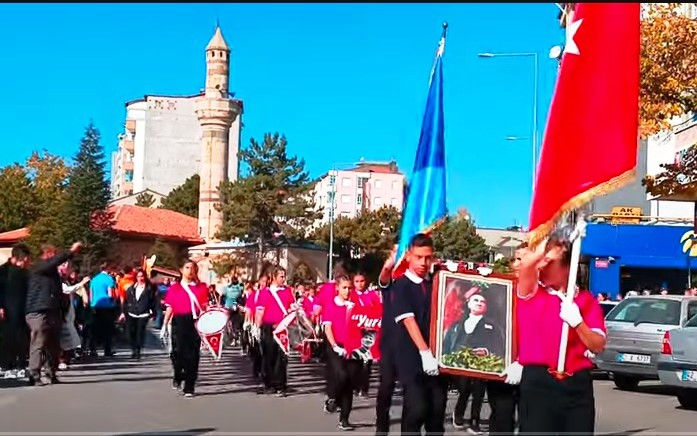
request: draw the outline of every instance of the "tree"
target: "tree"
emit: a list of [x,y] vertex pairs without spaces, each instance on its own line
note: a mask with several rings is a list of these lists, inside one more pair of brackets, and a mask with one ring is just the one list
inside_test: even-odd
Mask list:
[[249,260],[244,252],[234,252],[232,253],[224,253],[210,260],[211,268],[218,277],[222,277],[234,275],[236,274],[238,269],[244,268],[249,265]]
[[165,197],[161,201],[160,208],[171,210],[196,218],[198,217],[199,196],[200,184],[200,178],[198,174],[194,175],[186,179],[183,184],[175,188]]
[[692,200],[697,198],[697,147],[693,146],[681,153],[679,162],[660,165],[663,171],[653,176],[645,176],[642,183],[650,195],[662,197],[675,196],[682,197],[687,200]]
[[[357,232],[357,219],[341,216],[333,220],[333,254],[338,256],[343,259],[350,259],[353,253],[359,251],[361,247],[358,244],[356,236]],[[329,246],[331,238],[330,235],[330,224],[328,223],[315,229],[308,238],[321,245]]]
[[113,224],[113,214],[107,209],[110,198],[110,187],[105,174],[104,150],[100,142],[100,134],[91,121],[81,141],[79,149],[75,157],[68,184],[66,188],[66,199],[63,218],[67,225],[65,237],[67,242],[82,241],[85,245],[79,258],[83,271],[93,271],[99,263],[107,258],[109,248],[115,238],[112,228]]
[[159,238],[157,238],[149,251],[149,255],[156,255],[155,265],[176,270],[180,267],[179,262],[182,257],[183,259],[183,253],[179,252],[166,242]]
[[29,226],[30,236],[26,242],[37,253],[41,244],[52,244],[58,247],[65,247],[69,242],[65,240],[66,227],[70,225],[70,221],[62,218],[64,211],[66,199],[66,190],[70,168],[62,158],[44,151],[42,154],[35,152],[30,156],[26,163],[27,174],[31,180],[35,195],[36,213],[32,222]]
[[511,273],[512,271],[511,265],[513,260],[511,257],[503,257],[496,260],[493,266],[493,271],[498,273],[505,274]]
[[307,236],[307,230],[319,216],[315,209],[312,193],[314,185],[305,169],[305,161],[287,154],[287,141],[284,135],[266,133],[261,144],[252,138],[248,148],[240,152],[240,158],[249,167],[249,175],[234,182],[223,183],[220,187],[221,202],[218,206],[224,215],[224,222],[216,236],[226,241],[237,237],[243,240],[259,242],[263,245],[281,232],[289,240],[304,240]]
[[456,216],[447,218],[443,224],[434,230],[433,235],[434,246],[436,256],[443,259],[454,260],[472,261],[475,262],[487,260],[488,248],[483,238],[476,233],[476,229],[473,222],[466,216],[466,212],[462,210]]
[[154,196],[148,192],[142,192],[136,196],[136,201],[135,205],[137,206],[144,207],[148,208],[152,206],[155,202],[156,201]]
[[0,232],[10,231],[28,226],[35,218],[37,213],[35,193],[30,179],[26,169],[18,164],[14,164],[6,167],[0,170]]
[[315,284],[317,280],[317,276],[311,267],[307,263],[303,262],[299,262],[294,268],[292,277],[289,283],[306,285],[309,284]]
[[[697,111],[697,39],[697,20],[691,19],[679,12],[680,3],[643,3],[643,15],[641,26],[641,57],[640,62],[641,74],[640,97],[640,135],[644,138],[671,128],[671,120],[678,116]],[[575,3],[561,3],[567,13],[573,10]],[[560,23],[563,28],[566,24],[566,16],[560,13]]]

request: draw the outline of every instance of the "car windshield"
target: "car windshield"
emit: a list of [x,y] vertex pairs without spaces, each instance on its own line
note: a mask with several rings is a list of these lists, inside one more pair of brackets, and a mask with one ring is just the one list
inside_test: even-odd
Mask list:
[[604,313],[604,316],[607,316],[610,311],[617,305],[613,304],[603,304],[601,303],[600,305]]
[[680,322],[680,309],[681,305],[680,301],[667,299],[653,298],[628,298],[623,301],[612,310],[608,315],[606,321],[625,322],[630,322],[636,324],[646,323],[650,324],[673,325],[677,326]]

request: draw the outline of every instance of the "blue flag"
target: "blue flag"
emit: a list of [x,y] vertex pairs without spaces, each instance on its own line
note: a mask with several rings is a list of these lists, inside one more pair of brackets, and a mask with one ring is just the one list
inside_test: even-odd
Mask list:
[[445,25],[443,35],[440,41],[431,75],[427,100],[415,162],[403,215],[399,242],[396,257],[397,261],[393,276],[398,277],[407,269],[403,261],[411,240],[417,233],[428,233],[447,216],[444,129],[443,98],[442,59],[445,46]]

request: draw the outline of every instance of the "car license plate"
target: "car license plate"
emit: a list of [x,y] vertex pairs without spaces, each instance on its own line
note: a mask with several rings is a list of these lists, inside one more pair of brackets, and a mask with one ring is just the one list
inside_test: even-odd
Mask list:
[[632,354],[620,353],[617,358],[618,362],[632,363],[647,364],[651,363],[651,355],[642,355]]
[[681,380],[684,381],[693,382],[697,382],[697,371],[683,370],[682,371]]

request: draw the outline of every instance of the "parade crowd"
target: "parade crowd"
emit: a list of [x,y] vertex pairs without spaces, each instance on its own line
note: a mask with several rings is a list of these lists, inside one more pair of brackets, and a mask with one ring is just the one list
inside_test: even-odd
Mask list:
[[[569,232],[559,231],[533,251],[522,245],[516,253],[513,267],[518,279],[516,309],[517,355],[498,380],[444,374],[431,349],[431,326],[432,276],[438,268],[430,236],[421,233],[413,237],[405,257],[406,272],[393,279],[395,266],[394,252],[384,264],[377,285],[369,287],[365,272],[348,270],[341,264],[334,268],[332,281],[316,286],[286,286],[286,270],[276,266],[261,274],[255,282],[240,283],[235,277],[219,293],[199,279],[197,263],[185,259],[179,281],[152,285],[144,269],[128,269],[115,275],[106,265],[93,277],[80,279],[72,269],[70,260],[82,248],[79,242],[63,253],[47,245],[38,260],[33,261],[26,246],[16,245],[8,262],[0,267],[0,306],[3,325],[0,347],[5,378],[27,378],[30,385],[59,383],[58,370],[67,370],[72,359],[90,358],[102,346],[105,358],[113,355],[112,342],[118,325],[122,325],[131,347],[131,358],[140,360],[148,321],[153,319],[169,349],[173,372],[172,387],[188,398],[194,397],[203,342],[196,320],[212,307],[224,308],[228,316],[225,344],[239,347],[251,362],[252,375],[259,381],[259,395],[289,396],[288,355],[273,334],[289,313],[298,313],[312,325],[314,339],[304,351],[303,360],[315,359],[324,362],[326,389],[323,413],[337,414],[338,430],[354,430],[350,420],[354,396],[368,396],[371,371],[379,370],[375,407],[376,434],[387,435],[390,429],[390,410],[397,385],[402,391],[401,434],[444,434],[446,419],[451,419],[454,427],[476,434],[481,432],[481,409],[486,394],[490,408],[489,434],[512,434],[517,430],[531,434],[594,433],[595,411],[590,357],[605,347],[605,329],[602,309],[589,291],[577,290],[572,302],[563,298],[569,274],[570,256]],[[380,352],[379,363],[367,355],[347,353],[347,317],[354,306],[382,305]],[[565,372],[556,372],[562,324],[569,325]],[[446,416],[448,393],[455,390],[458,396],[452,416]],[[469,419],[464,418],[471,399]]]

